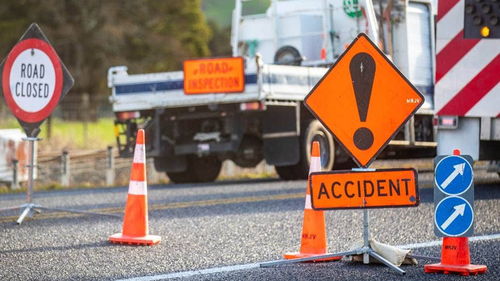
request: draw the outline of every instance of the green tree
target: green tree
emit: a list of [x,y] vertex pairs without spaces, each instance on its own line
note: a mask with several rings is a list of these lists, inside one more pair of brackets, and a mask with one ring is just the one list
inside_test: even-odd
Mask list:
[[212,37],[208,44],[211,52],[213,56],[232,56],[232,48],[230,43],[231,35],[231,26],[219,27],[218,24],[213,20],[209,20],[208,25],[212,31]]
[[180,70],[184,59],[208,56],[211,54],[208,45],[211,36],[211,32],[202,14],[200,0],[171,0],[165,1],[143,0],[43,0],[19,0],[15,1],[5,1],[0,7],[0,55],[6,57],[9,51],[32,22],[37,22],[75,79],[75,85],[68,95],[90,94],[91,99],[100,94],[108,95],[109,91],[106,87],[107,71],[109,67],[116,65],[127,65],[131,73],[158,71]]

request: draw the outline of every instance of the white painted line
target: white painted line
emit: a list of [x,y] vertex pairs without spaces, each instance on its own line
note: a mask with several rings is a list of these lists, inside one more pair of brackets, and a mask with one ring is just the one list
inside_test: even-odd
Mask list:
[[216,273],[227,272],[242,270],[246,270],[255,268],[259,268],[261,263],[255,263],[251,264],[247,264],[215,268],[199,270],[182,272],[151,276],[139,277],[135,278],[116,280],[119,281],[150,281],[175,278],[190,277],[199,275],[203,275]]
[[[265,262],[261,262],[259,263],[255,263],[222,267],[191,271],[173,273],[161,275],[148,276],[116,280],[119,281],[150,281],[168,279],[188,277],[218,273],[252,269],[260,267],[260,264]],[[437,241],[431,241],[427,242],[410,244],[395,246],[396,247],[404,248],[409,249],[424,248],[438,246],[442,244],[442,240]],[[469,242],[486,241],[500,239],[500,233],[498,234],[494,234],[481,236],[471,237],[469,238]]]
[[[438,246],[442,245],[442,240],[437,240],[439,241],[434,241],[419,243],[402,245],[400,246],[396,246],[399,247],[409,249],[425,248],[430,247]],[[500,232],[499,234],[495,234],[480,236],[470,237],[468,242],[485,241],[500,239]]]

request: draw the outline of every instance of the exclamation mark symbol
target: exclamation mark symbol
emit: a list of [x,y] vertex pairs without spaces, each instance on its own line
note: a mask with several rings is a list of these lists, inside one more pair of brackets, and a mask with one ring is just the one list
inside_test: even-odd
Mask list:
[[[350,72],[357,104],[359,117],[361,122],[366,122],[374,78],[376,67],[374,59],[368,53],[358,53],[351,59],[350,66]],[[361,150],[367,150],[373,145],[374,137],[372,132],[369,128],[363,127],[359,127],[355,132],[353,136],[353,140],[356,147]]]

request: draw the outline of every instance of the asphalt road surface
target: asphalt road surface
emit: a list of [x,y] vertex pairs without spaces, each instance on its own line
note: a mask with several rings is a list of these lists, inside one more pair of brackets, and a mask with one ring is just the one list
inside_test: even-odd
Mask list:
[[[342,261],[323,263],[308,263],[285,265],[272,268],[260,268],[259,263],[281,259],[283,253],[299,250],[302,227],[306,181],[251,180],[206,184],[150,186],[148,190],[149,207],[149,233],[163,237],[161,244],[153,246],[114,245],[108,242],[108,236],[121,231],[123,219],[106,216],[82,215],[59,212],[44,212],[24,221],[22,225],[16,225],[17,212],[0,213],[0,280],[233,280],[500,280],[500,180],[497,174],[486,174],[482,170],[482,180],[476,180],[474,237],[470,239],[471,262],[475,264],[484,264],[488,266],[487,274],[472,276],[425,274],[423,265],[432,262],[423,260],[414,266],[401,266],[407,275],[402,276],[382,265]],[[370,229],[372,237],[380,242],[412,249],[414,254],[439,257],[441,252],[440,241],[433,233],[433,202],[432,173],[419,175],[421,203],[417,208],[370,209]],[[114,188],[88,189],[36,193],[33,202],[46,207],[66,208],[122,215],[127,195],[127,187]],[[362,238],[363,214],[362,210],[338,210],[325,212],[329,252],[347,251],[354,242]],[[22,205],[25,201],[25,195],[0,195],[0,208]]]

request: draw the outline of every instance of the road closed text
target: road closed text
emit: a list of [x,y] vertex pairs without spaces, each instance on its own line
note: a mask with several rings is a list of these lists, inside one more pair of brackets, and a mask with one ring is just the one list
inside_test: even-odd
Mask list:
[[44,83],[43,80],[45,76],[45,65],[43,64],[21,63],[19,75],[20,79],[15,83],[14,90],[14,94],[18,97],[48,98],[50,93],[50,87],[48,83]]
[[233,58],[222,58],[212,59],[188,60],[184,62],[184,90],[185,94],[196,94],[219,93],[228,93],[243,92],[245,85],[243,66],[243,58],[239,57]]
[[396,207],[411,206],[417,206],[419,203],[419,197],[416,173],[415,169],[398,169],[394,170],[382,170],[366,172],[341,171],[312,173],[310,178],[311,184],[311,198],[313,208],[322,210],[333,209],[358,208]]

